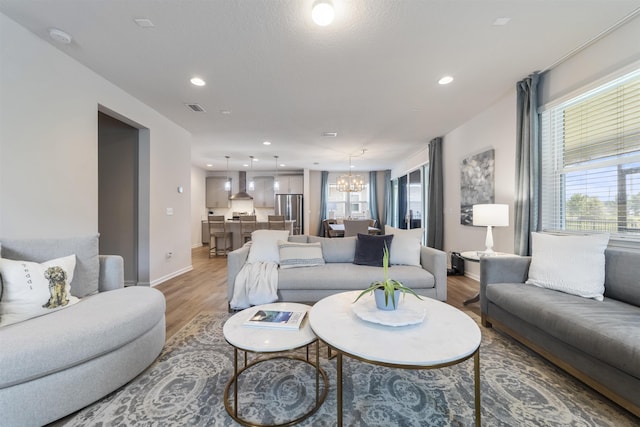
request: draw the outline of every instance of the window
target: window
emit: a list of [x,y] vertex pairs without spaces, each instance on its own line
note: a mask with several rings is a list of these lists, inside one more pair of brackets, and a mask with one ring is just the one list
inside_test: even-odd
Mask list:
[[369,191],[368,174],[361,174],[365,181],[365,185],[363,191],[359,192],[341,192],[337,190],[336,181],[341,174],[338,173],[334,174],[330,173],[328,179],[329,192],[327,206],[327,218],[359,218],[366,219],[370,218],[370,214],[368,200]]
[[542,229],[550,231],[587,232],[611,232],[613,237],[640,240],[640,69],[573,99],[543,111],[541,115],[541,208]]

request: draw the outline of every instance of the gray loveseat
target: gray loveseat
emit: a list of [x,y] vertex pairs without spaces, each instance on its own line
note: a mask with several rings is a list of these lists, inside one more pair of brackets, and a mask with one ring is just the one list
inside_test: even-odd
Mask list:
[[98,256],[98,236],[84,238],[21,240],[0,239],[1,256],[8,259],[41,262],[72,254],[76,255],[75,273],[71,284],[72,294],[81,298],[80,302],[58,311],[0,328],[0,426],[43,426],[76,411],[103,397],[127,383],[151,364],[163,348],[165,339],[165,299],[161,292],[147,287],[124,287],[123,260],[118,256]]
[[[365,289],[372,282],[383,278],[383,268],[353,264],[356,246],[356,237],[336,238],[327,238],[303,235],[289,236],[289,241],[301,243],[310,243],[321,242],[323,257],[326,263],[320,266],[279,269],[278,276],[278,301],[301,302],[315,302],[330,295],[341,292]],[[391,265],[389,271],[389,277],[397,280],[422,295],[443,301],[447,299],[446,252],[423,246],[420,249],[420,259],[421,267],[405,265]],[[228,254],[228,302],[232,299],[236,276],[247,260],[250,248],[248,244]],[[391,250],[402,250],[392,244]]]
[[481,270],[480,295],[482,322],[487,327],[493,326],[507,333],[566,371],[636,415],[640,415],[640,253],[626,250],[608,248],[605,252],[605,298],[602,302],[526,284],[531,257],[481,257]]

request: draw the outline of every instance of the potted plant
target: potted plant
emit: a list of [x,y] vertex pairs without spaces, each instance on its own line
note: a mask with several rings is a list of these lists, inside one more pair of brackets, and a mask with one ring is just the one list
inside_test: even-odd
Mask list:
[[[373,292],[376,294],[376,303],[379,309],[388,310],[395,310],[397,307],[397,301],[399,302],[400,293],[404,294],[408,293],[414,295],[419,299],[423,299],[410,288],[405,286],[400,282],[394,279],[389,279],[389,251],[385,241],[383,252],[383,269],[384,279],[381,281],[373,281],[370,286],[359,294],[354,303],[358,301],[363,295]],[[391,300],[391,304],[389,304],[389,299]]]

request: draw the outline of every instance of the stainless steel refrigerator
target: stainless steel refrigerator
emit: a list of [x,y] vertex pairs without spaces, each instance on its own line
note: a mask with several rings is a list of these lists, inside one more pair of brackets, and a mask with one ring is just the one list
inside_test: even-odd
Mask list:
[[275,215],[283,215],[286,220],[291,220],[295,221],[293,225],[293,234],[302,234],[303,230],[303,194],[275,194]]

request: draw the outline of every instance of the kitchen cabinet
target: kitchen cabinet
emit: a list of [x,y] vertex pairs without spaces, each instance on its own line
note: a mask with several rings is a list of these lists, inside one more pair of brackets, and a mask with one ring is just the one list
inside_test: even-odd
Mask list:
[[303,175],[283,175],[278,176],[279,186],[279,190],[275,193],[282,194],[303,194]]
[[253,198],[254,208],[274,208],[275,204],[275,195],[273,187],[274,181],[274,177],[262,176],[257,176],[253,178],[254,184],[254,191],[247,191]]
[[225,183],[228,179],[225,177],[206,177],[206,204],[207,208],[230,208],[230,203],[229,198],[231,195],[231,190],[225,190]]

